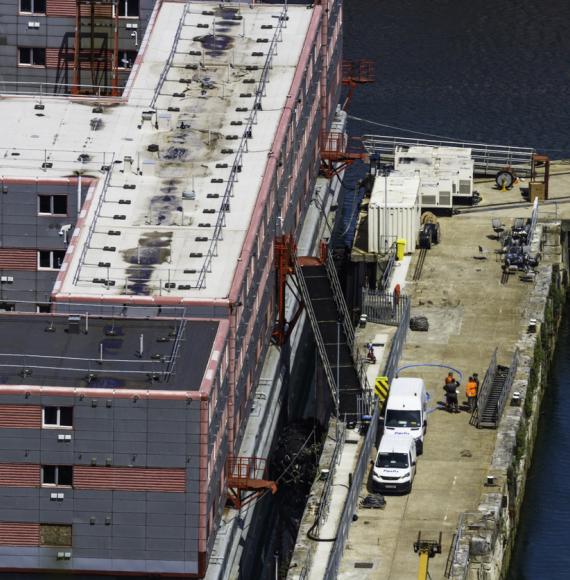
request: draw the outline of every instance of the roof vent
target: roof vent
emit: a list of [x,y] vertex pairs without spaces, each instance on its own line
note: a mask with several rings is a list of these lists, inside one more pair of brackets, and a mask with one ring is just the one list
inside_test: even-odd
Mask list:
[[190,200],[195,200],[196,198],[196,192],[192,190],[190,191],[184,191],[182,194],[183,199]]
[[76,315],[73,315],[68,317],[68,323],[67,332],[71,334],[79,334],[80,330],[80,316]]

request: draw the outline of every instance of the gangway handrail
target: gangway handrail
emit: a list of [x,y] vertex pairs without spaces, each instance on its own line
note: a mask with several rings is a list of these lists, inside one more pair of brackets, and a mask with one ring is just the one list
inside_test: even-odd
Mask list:
[[534,148],[451,140],[402,137],[385,135],[363,135],[362,143],[369,154],[379,154],[385,159],[394,159],[396,147],[424,146],[431,147],[451,147],[471,149],[471,156],[474,161],[475,174],[487,175],[508,167],[513,167],[519,175],[530,176],[533,170],[535,150]]
[[518,346],[514,351],[508,373],[499,399],[497,402],[497,411],[496,420],[497,424],[498,424],[502,416],[509,393],[517,371],[518,365]]
[[342,316],[342,321],[348,345],[351,352],[354,357],[355,335],[354,328],[340,284],[337,272],[332,258],[330,252],[326,251],[325,265],[326,271],[330,282],[334,300],[338,310]]
[[494,351],[481,386],[480,392],[478,394],[476,407],[473,413],[472,420],[475,424],[478,429],[481,422],[481,416],[486,406],[491,391],[497,368],[497,355],[498,347],[496,347]]
[[339,388],[333,375],[325,345],[312,304],[310,294],[308,289],[300,266],[297,260],[295,260],[295,272],[299,289],[301,293],[306,313],[309,318],[323,366],[331,395],[335,408],[337,419],[340,420],[339,409],[339,403],[340,393]]
[[222,198],[221,208],[219,212],[209,246],[202,266],[200,270],[196,287],[201,290],[206,284],[206,274],[210,272],[211,262],[217,254],[218,243],[222,238],[222,230],[225,225],[225,216],[233,190],[234,185],[237,180],[237,173],[241,171],[243,155],[248,152],[248,140],[251,136],[252,127],[256,124],[258,111],[262,110],[261,103],[265,90],[274,55],[276,54],[276,46],[282,33],[282,29],[286,27],[287,17],[287,4],[285,4],[278,18],[273,37],[269,47],[251,110],[241,137],[234,159]]

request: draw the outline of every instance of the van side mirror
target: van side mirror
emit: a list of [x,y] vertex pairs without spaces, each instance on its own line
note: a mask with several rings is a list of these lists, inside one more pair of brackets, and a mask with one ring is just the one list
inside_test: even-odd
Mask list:
[[412,464],[412,466],[415,466],[416,465],[416,461],[413,461]]
[[424,419],[423,423],[423,427],[426,427],[427,425],[427,420]]

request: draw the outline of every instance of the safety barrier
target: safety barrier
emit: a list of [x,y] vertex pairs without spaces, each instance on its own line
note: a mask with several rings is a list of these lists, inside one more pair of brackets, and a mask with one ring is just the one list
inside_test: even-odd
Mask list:
[[426,146],[431,147],[450,147],[471,149],[471,156],[474,162],[474,172],[478,175],[493,175],[497,172],[507,167],[514,168],[519,176],[531,176],[533,168],[533,157],[535,152],[534,148],[515,147],[502,145],[446,140],[436,140],[380,135],[366,135],[361,139],[365,148],[370,154],[378,154],[383,161],[393,161],[396,147]]
[[477,397],[477,406],[471,418],[470,423],[478,427],[480,418],[480,411],[486,408],[487,402],[490,395],[496,372],[497,366],[497,348],[495,348]]
[[402,294],[398,297],[392,293],[381,290],[374,290],[367,288],[362,288],[362,313],[366,315],[369,322],[393,326],[399,325],[406,311],[408,298]]
[[331,579],[336,578],[348,536],[350,527],[357,504],[362,483],[368,471],[369,459],[371,451],[376,439],[379,419],[379,408],[377,404],[356,465],[352,480],[352,484],[349,491],[340,520],[336,538],[330,554],[324,578]]
[[501,419],[506,403],[508,396],[509,396],[512,384],[517,371],[518,363],[518,348],[516,348],[513,354],[507,377],[504,384],[500,397],[497,403],[497,423]]
[[[374,410],[368,431],[365,438],[353,475],[352,482],[343,510],[339,524],[337,535],[328,560],[326,572],[324,578],[333,579],[337,577],[340,564],[357,504],[362,484],[368,472],[369,458],[376,439],[380,414],[380,409],[375,396],[374,403]],[[384,375],[389,377],[390,381],[394,378],[399,362],[406,336],[409,323],[410,309],[409,299],[403,296],[402,307],[402,313],[398,328],[393,338],[389,355],[384,370]]]

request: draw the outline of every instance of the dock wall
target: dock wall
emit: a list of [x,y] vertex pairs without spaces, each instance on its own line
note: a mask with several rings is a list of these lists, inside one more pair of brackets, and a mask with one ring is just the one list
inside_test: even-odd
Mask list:
[[[543,254],[543,261],[526,305],[522,308],[520,337],[515,346],[519,353],[517,370],[508,399],[510,405],[506,409],[498,429],[494,452],[477,511],[465,513],[461,515],[450,559],[447,577],[456,580],[501,580],[506,577],[515,540],[524,494],[527,474],[531,464],[539,420],[541,402],[547,388],[549,371],[556,343],[558,326],[561,320],[568,282],[568,271],[563,258],[562,230],[560,221],[540,225]],[[536,331],[532,332],[529,325],[531,318],[537,321]],[[520,404],[514,403],[512,397],[515,392],[520,393]]]

